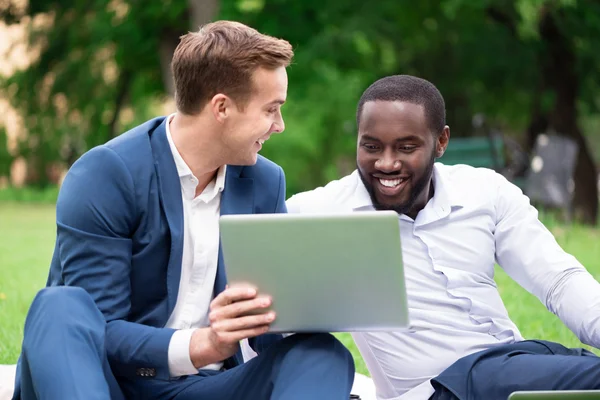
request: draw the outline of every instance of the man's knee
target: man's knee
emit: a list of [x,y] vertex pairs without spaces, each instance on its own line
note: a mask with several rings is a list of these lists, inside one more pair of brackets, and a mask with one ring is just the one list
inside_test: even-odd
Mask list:
[[318,333],[314,334],[297,334],[299,343],[301,348],[305,348],[310,353],[314,354],[315,358],[318,358],[320,363],[343,363],[354,368],[354,364],[352,355],[348,349],[336,338],[332,335],[328,333]]
[[48,320],[58,321],[59,320],[76,320],[82,317],[88,318],[93,317],[97,317],[99,311],[90,295],[84,289],[77,287],[59,286],[45,288],[39,291],[34,299],[30,308],[26,323],[26,327],[31,321]]
[[352,359],[352,356],[350,352],[336,337],[331,334],[327,333],[321,333],[317,334],[313,334],[312,339],[314,340],[326,349],[330,349],[341,356],[347,358]]
[[43,305],[49,304],[54,305],[68,306],[76,302],[89,301],[93,301],[88,293],[83,288],[70,286],[52,286],[44,288],[39,291],[34,299],[33,303],[40,303]]

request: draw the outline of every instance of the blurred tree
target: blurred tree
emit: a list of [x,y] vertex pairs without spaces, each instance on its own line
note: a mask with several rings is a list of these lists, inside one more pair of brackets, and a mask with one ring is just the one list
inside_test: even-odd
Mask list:
[[124,127],[118,125],[121,112],[128,106],[134,106],[136,113],[133,124],[145,118],[148,106],[156,97],[172,91],[169,66],[172,53],[180,35],[212,19],[217,11],[218,0],[203,0],[147,2],[119,0],[36,0],[21,9],[9,3],[0,13],[6,23],[24,23],[29,31],[29,47],[40,54],[28,68],[18,72],[4,81],[3,85],[12,103],[23,115],[28,134],[26,140],[20,144],[20,153],[26,157],[41,187],[47,183],[47,169],[54,161],[66,161],[70,164],[89,148],[105,142],[120,133]]
[[[305,108],[305,119],[318,119],[317,128],[302,138],[316,141],[314,157],[307,156],[311,171],[326,171],[349,148],[346,135],[338,138],[351,117],[350,109],[340,110],[332,100],[349,96],[353,105],[363,89],[375,79],[390,74],[413,74],[430,80],[437,85],[446,99],[447,115],[454,136],[468,136],[472,130],[472,115],[483,112],[492,121],[522,135],[526,147],[531,148],[538,134],[551,130],[575,138],[581,149],[575,176],[574,206],[581,220],[594,224],[598,218],[597,172],[593,157],[580,128],[580,115],[598,112],[598,93],[600,78],[600,54],[596,50],[600,44],[600,3],[593,0],[463,0],[381,1],[374,5],[357,0],[303,1],[247,1],[249,8],[223,8],[233,18],[247,22],[259,29],[289,39],[297,48],[297,63],[290,71],[291,97],[313,105]],[[307,184],[292,183],[303,189],[314,187],[315,180],[303,173],[302,178]],[[316,180],[323,184],[325,176],[322,172]],[[336,71],[332,80],[325,71]],[[331,141],[336,145],[323,145]]]
[[9,176],[10,172],[11,165],[13,158],[8,150],[8,138],[6,133],[6,129],[0,124],[0,178]]
[[[148,105],[159,96],[173,92],[168,63],[180,35],[217,15],[221,18],[239,20],[269,34],[288,39],[296,49],[295,61],[289,70],[290,80],[289,101],[285,108],[287,133],[268,144],[263,151],[286,169],[290,194],[318,186],[354,168],[355,128],[355,105],[362,91],[378,77],[399,73],[421,76],[436,84],[446,99],[448,120],[454,137],[472,134],[472,114],[483,113],[494,123],[520,135],[530,147],[538,133],[549,129],[576,138],[581,147],[581,155],[576,174],[575,207],[586,222],[597,221],[596,170],[579,126],[580,116],[598,112],[600,15],[600,4],[593,0],[388,0],[372,3],[356,0],[168,0],[161,2],[144,2],[133,0],[35,0],[24,10],[0,6],[0,18],[7,22],[31,20],[30,44],[41,52],[38,60],[3,83],[12,101],[26,119],[29,137],[22,149],[43,166],[55,158],[71,162],[90,147],[106,141],[126,128],[150,116]],[[126,106],[136,111],[127,121],[120,117]],[[48,15],[46,23],[38,22],[36,16]]]
[[598,194],[597,183],[598,177],[593,152],[590,150],[580,127],[581,111],[588,113],[599,111],[598,95],[600,72],[600,56],[596,50],[600,44],[600,3],[592,0],[563,0],[534,2],[521,0],[516,2],[519,19],[514,11],[500,5],[488,7],[487,11],[493,20],[506,27],[514,38],[523,42],[535,50],[535,62],[521,67],[531,71],[532,80],[525,86],[529,100],[529,118],[526,141],[528,148],[532,148],[538,134],[546,132],[555,132],[575,139],[579,146],[579,156],[575,172],[574,206],[581,220],[595,225],[598,217]]

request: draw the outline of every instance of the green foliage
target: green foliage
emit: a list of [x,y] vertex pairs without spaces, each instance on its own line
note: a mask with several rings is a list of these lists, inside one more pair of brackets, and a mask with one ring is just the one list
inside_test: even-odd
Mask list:
[[[261,31],[288,39],[296,49],[296,62],[290,70],[290,103],[286,106],[287,132],[268,145],[265,151],[286,168],[291,192],[325,183],[330,175],[308,171],[322,169],[340,177],[346,171],[339,166],[353,165],[354,149],[348,142],[348,136],[337,134],[348,130],[346,125],[352,116],[345,107],[355,108],[355,101],[366,87],[376,79],[389,74],[413,74],[433,81],[446,98],[447,116],[454,137],[472,135],[472,115],[483,112],[491,123],[524,139],[525,133],[534,116],[535,103],[539,101],[543,113],[553,112],[558,96],[547,83],[558,79],[544,64],[550,44],[539,35],[542,16],[551,15],[567,43],[574,43],[574,65],[579,77],[578,104],[585,116],[597,110],[600,55],[595,49],[600,42],[600,4],[590,0],[533,0],[470,0],[380,1],[376,7],[357,0],[333,0],[328,2],[271,0],[251,9],[237,6],[240,2],[222,2],[222,17],[248,23]],[[312,152],[318,159],[305,152],[311,145],[321,150]],[[600,158],[600,149],[592,148],[592,154]],[[335,140],[334,149],[326,142]]]
[[[24,117],[29,139],[21,143],[20,153],[36,165],[40,176],[45,177],[45,166],[54,161],[66,161],[70,163],[89,148],[105,142],[122,131],[118,123],[119,112],[124,105],[144,107],[149,99],[164,93],[157,49],[161,32],[167,29],[184,30],[181,21],[186,19],[186,5],[184,1],[136,2],[111,2],[100,0],[68,0],[59,2],[41,1],[30,2],[26,12],[29,17],[29,43],[32,48],[41,50],[40,56],[30,67],[11,76],[1,83],[12,103]],[[46,23],[33,23],[34,19],[46,15]]]
[[[283,112],[286,123],[286,131],[279,137],[275,137],[266,144],[263,154],[279,163],[286,171],[288,195],[311,189],[340,176],[340,172],[350,172],[355,168],[354,153],[356,142],[355,111],[361,82],[360,78],[350,74],[343,76],[336,70],[326,65],[317,66],[319,80],[315,78],[315,83],[298,91],[291,89],[288,102],[284,107]],[[325,105],[315,99],[327,99]]]
[[[356,101],[367,86],[382,76],[401,73],[421,76],[436,83],[446,100],[448,121],[454,137],[470,135],[472,114],[484,112],[492,123],[512,132],[523,133],[532,119],[533,104],[539,99],[543,112],[551,112],[557,99],[553,91],[541,88],[545,73],[541,61],[549,49],[538,32],[543,15],[552,15],[568,43],[573,45],[575,68],[579,78],[577,99],[580,110],[587,115],[598,111],[600,12],[600,3],[592,0],[425,0],[417,2],[386,0],[372,4],[357,0],[305,1],[283,0],[220,0],[220,18],[245,22],[263,32],[288,39],[296,49],[295,61],[289,70],[290,81],[289,102],[285,108],[287,132],[269,142],[263,152],[285,167],[291,192],[311,188],[343,173],[354,165],[354,116]],[[70,164],[85,151],[151,116],[150,105],[165,94],[159,54],[160,43],[166,39],[174,40],[188,30],[190,14],[186,0],[154,2],[93,0],[40,1],[30,2],[25,14],[31,18],[48,13],[52,16],[52,24],[31,24],[30,44],[42,50],[39,59],[28,68],[1,82],[12,103],[24,117],[31,140],[21,143],[21,153],[34,160],[41,172],[50,161],[61,160]],[[18,10],[0,10],[0,15],[7,23],[19,20]],[[118,112],[126,107],[133,110],[133,118],[123,119]]]

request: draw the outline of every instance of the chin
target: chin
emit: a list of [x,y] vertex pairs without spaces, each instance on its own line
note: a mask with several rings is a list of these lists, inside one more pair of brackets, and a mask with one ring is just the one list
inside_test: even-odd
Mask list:
[[246,166],[251,166],[256,164],[257,163],[258,155],[256,152],[255,154],[247,156],[248,157],[240,157],[237,161],[236,159],[235,165]]
[[391,204],[378,202],[375,206],[377,210],[391,210],[400,212],[404,210],[409,209],[410,207],[404,204]]
[[404,214],[410,210],[413,204],[412,203],[409,195],[409,200],[404,196],[394,197],[392,198],[384,196],[378,193],[374,192],[371,198],[374,206],[378,210],[389,210],[394,211],[401,214]]

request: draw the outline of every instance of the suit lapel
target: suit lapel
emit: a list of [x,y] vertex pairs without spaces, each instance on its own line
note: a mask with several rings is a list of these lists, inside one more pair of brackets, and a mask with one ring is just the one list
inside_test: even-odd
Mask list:
[[171,236],[171,240],[170,253],[167,274],[168,310],[170,315],[175,307],[180,283],[183,247],[183,233],[184,227],[182,197],[179,177],[166,134],[166,125],[168,118],[165,118],[152,134],[151,141],[155,163],[155,169],[157,174],[160,197],[168,223]]
[[[170,254],[167,275],[168,313],[171,314],[176,304],[181,276],[181,272],[183,249],[183,237],[184,227],[183,210],[180,181],[177,170],[166,135],[166,128],[167,118],[152,132],[151,142],[158,182],[160,197],[170,230],[171,236]],[[254,207],[253,179],[240,177],[243,167],[239,166],[227,166],[225,186],[221,196],[220,215],[239,214],[252,214]],[[214,290],[215,295],[223,291],[227,282],[221,244],[219,244],[218,262]]]
[[[244,178],[240,176],[243,167],[237,166],[228,166],[227,169],[225,186],[222,194],[220,211],[221,215],[241,214],[252,214],[254,207],[254,193],[253,180],[249,178]],[[217,271],[215,282],[214,291],[215,296],[224,290],[227,281],[224,263],[221,243],[219,243],[219,249]]]

